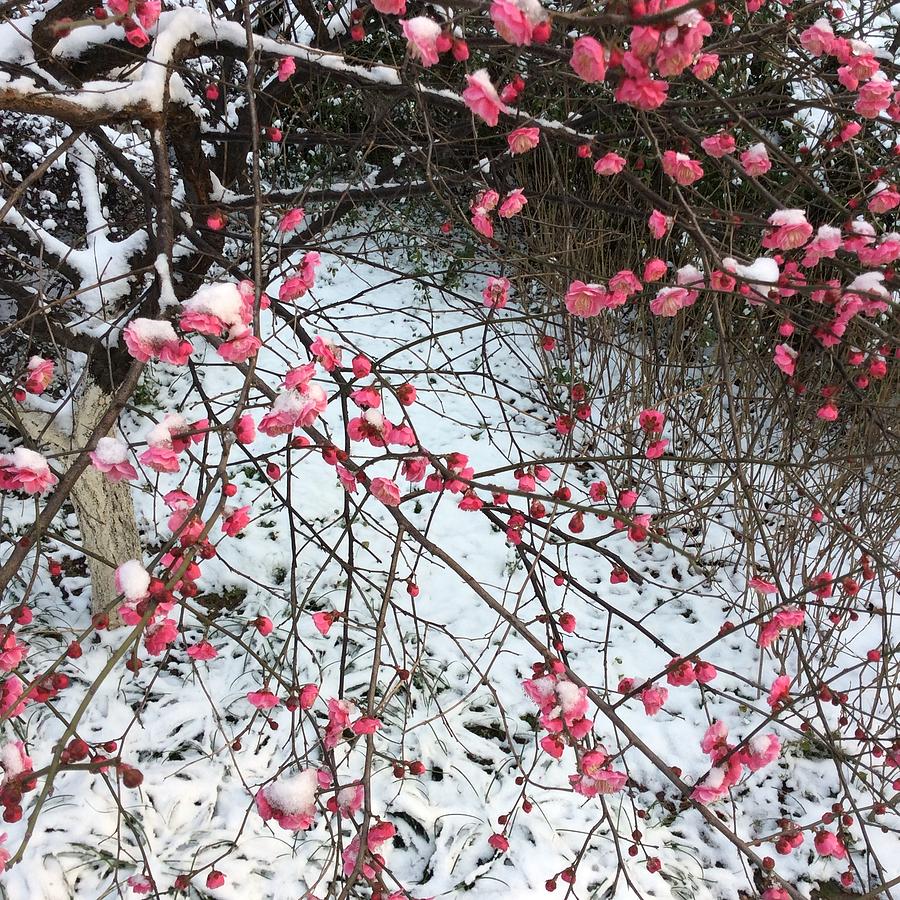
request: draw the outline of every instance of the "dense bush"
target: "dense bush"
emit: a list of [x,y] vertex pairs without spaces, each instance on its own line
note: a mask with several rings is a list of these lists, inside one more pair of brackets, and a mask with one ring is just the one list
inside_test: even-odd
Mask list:
[[455,5],[376,0],[371,4],[217,2],[161,8],[159,0],[7,4],[0,27],[0,229],[2,607],[4,888],[8,897],[193,896],[349,897],[512,896],[800,898],[839,885],[871,899],[896,889],[900,742],[896,714],[897,400],[898,121],[896,9],[882,3],[549,3],[503,0]]

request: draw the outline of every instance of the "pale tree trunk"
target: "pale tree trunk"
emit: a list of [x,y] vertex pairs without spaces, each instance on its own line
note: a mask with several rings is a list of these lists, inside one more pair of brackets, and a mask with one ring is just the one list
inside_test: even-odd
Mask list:
[[[89,465],[75,483],[70,496],[75,509],[91,580],[91,613],[108,612],[111,628],[122,624],[114,603],[117,593],[114,583],[114,567],[129,559],[142,559],[131,485],[126,481],[115,483]],[[111,397],[90,381],[76,399],[72,434],[59,429],[44,415],[31,412],[20,413],[20,423],[28,432],[30,438],[46,451],[67,453],[83,448],[112,401]]]

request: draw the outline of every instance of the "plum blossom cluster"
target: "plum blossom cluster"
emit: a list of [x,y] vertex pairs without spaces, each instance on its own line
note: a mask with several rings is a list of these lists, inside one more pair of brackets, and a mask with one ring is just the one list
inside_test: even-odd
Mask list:
[[284,381],[285,390],[277,395],[270,408],[261,419],[258,427],[261,432],[271,437],[287,434],[298,428],[311,427],[327,408],[328,398],[324,388],[312,380],[316,372],[317,361],[312,361],[287,372]]
[[330,772],[309,768],[292,775],[282,776],[262,788],[257,792],[255,800],[258,812],[264,821],[274,819],[281,828],[291,831],[306,830],[312,827],[316,812],[316,800],[319,789],[328,787],[331,782]]
[[864,41],[835,35],[830,22],[824,18],[818,20],[800,34],[800,42],[806,51],[814,57],[830,57],[838,63],[837,76],[843,88],[857,94],[854,104],[855,112],[865,118],[873,119],[885,112],[895,121],[900,121],[900,90],[894,86],[881,67],[874,48]]
[[30,495],[43,494],[57,483],[58,478],[51,470],[47,461],[40,453],[21,446],[6,454],[0,454],[0,490],[9,491],[20,491]]
[[494,229],[493,214],[495,210],[500,218],[508,219],[518,215],[527,203],[527,199],[521,189],[517,188],[508,192],[501,202],[500,197],[497,191],[490,189],[483,191],[473,200],[470,208],[472,227],[486,238],[490,239],[494,237]]
[[[532,677],[523,681],[524,692],[539,707],[541,728],[547,732],[539,741],[541,749],[554,759],[561,760],[567,747],[573,748],[575,757],[575,771],[569,775],[569,782],[574,792],[588,798],[617,793],[626,787],[628,776],[614,767],[614,761],[604,746],[593,738],[593,720],[588,718],[589,704],[586,688],[575,684],[567,677],[565,664],[558,660],[547,663],[535,663],[532,667]],[[509,849],[509,840],[504,833],[495,833],[487,840],[490,846],[502,853]],[[567,622],[565,614],[560,620],[561,627],[568,632],[574,628],[574,618]],[[564,880],[574,880],[574,871],[567,870],[563,875]],[[522,810],[527,813],[531,808],[531,803],[523,799]],[[508,817],[501,817],[501,823],[505,823]]]
[[109,12],[121,24],[125,32],[125,37],[129,44],[137,48],[146,47],[150,42],[150,32],[156,24],[160,16],[161,10],[161,0],[107,0],[106,7],[98,6],[94,11],[94,16],[102,22],[106,21]]
[[13,391],[14,397],[18,402],[23,403],[29,394],[36,396],[43,394],[52,382],[54,375],[55,365],[52,359],[45,359],[35,354],[29,359],[26,371]]
[[[259,789],[255,798],[257,811],[264,821],[273,820],[283,829],[290,831],[304,831],[313,827],[317,811],[317,800],[320,795],[329,794],[324,807],[341,818],[353,819],[361,809],[364,801],[364,788],[360,782],[335,789],[331,773],[325,769],[306,768],[292,775],[283,775]],[[343,853],[342,861],[345,874],[349,874],[359,865],[364,879],[377,891],[385,889],[381,875],[385,862],[384,857],[378,852],[379,848],[395,834],[395,827],[387,821],[376,821],[368,825],[366,841],[367,850],[362,860],[359,859],[361,841],[359,833],[352,839]],[[398,900],[406,900],[407,895],[401,890],[380,895]]]
[[36,790],[37,780],[31,777],[33,762],[26,752],[24,743],[19,739],[5,744],[0,749],[0,766],[3,772],[3,776],[0,782],[0,803],[3,807],[3,817],[5,822],[16,822],[22,818],[22,801],[24,794]]
[[[0,670],[8,673],[0,685],[0,716],[11,718],[21,716],[29,703],[47,704],[70,686],[70,678],[62,672],[48,673],[36,676],[27,690],[18,676],[10,673],[24,663],[28,650],[26,644],[18,639],[12,628],[5,626],[0,657]],[[37,789],[38,779],[34,774],[34,765],[23,740],[12,740],[0,746],[0,804],[3,808],[4,821],[14,823],[23,819],[23,797]],[[80,737],[75,736],[59,749],[59,759],[62,766],[89,762],[93,771],[105,773],[112,769],[127,789],[139,787],[143,779],[141,771],[115,756],[118,747],[115,742],[105,742],[92,745]],[[19,606],[14,625],[29,625],[32,620],[31,610],[25,605]],[[0,873],[11,856],[6,849],[0,847]],[[72,647],[78,647],[77,652],[70,648],[69,657],[76,658],[81,655],[80,645],[73,643]],[[0,838],[0,845],[7,838],[4,833]]]
[[[845,287],[835,277],[817,285],[803,270],[813,269],[824,260],[839,260],[838,250],[855,255],[864,266],[890,266],[900,258],[900,235],[888,233],[878,239],[875,227],[859,218],[847,222],[844,229],[824,224],[816,231],[801,209],[782,209],[771,214],[760,245],[773,253],[746,265],[728,257],[706,277],[695,265],[684,265],[675,271],[675,284],[662,286],[648,304],[652,314],[669,319],[697,302],[701,292],[718,292],[742,298],[751,306],[767,305],[776,309],[778,342],[774,346],[772,360],[798,394],[806,393],[808,385],[798,376],[802,356],[789,340],[797,331],[796,320],[812,318],[816,323],[809,330],[821,351],[834,351],[843,346],[842,362],[853,375],[852,387],[862,393],[888,375],[890,361],[897,357],[893,348],[880,342],[873,343],[870,329],[858,329],[858,340],[866,340],[868,351],[845,341],[848,330],[858,316],[874,319],[888,312],[892,298],[885,279],[892,272],[873,269],[854,276]],[[645,287],[631,271],[624,271],[611,278],[608,285],[572,281],[564,298],[566,311],[579,318],[593,318],[605,310],[621,307]],[[847,387],[837,382],[820,385],[821,404],[815,413],[820,420],[831,423],[839,417],[839,396]],[[655,258],[646,264],[642,282],[649,283],[667,272],[667,264]],[[685,167],[685,175],[677,168],[670,170],[684,182],[690,161],[675,161],[670,164]],[[660,212],[658,227],[653,234],[661,238],[669,226]],[[878,195],[885,194],[887,204],[892,189],[882,186]]]
[[712,766],[708,774],[693,790],[692,798],[702,803],[712,803],[724,797],[741,778],[744,766],[751,772],[755,772],[774,762],[778,757],[781,745],[776,734],[755,734],[738,747],[728,742],[728,729],[724,723],[717,721],[708,728],[701,742],[701,748],[710,758]]
[[[225,361],[237,363],[244,362],[258,352],[261,342],[252,329],[255,289],[251,281],[243,281],[238,284],[226,283],[206,285],[184,303],[178,321],[179,327],[183,333],[195,332],[215,339],[217,352]],[[124,330],[123,337],[128,351],[134,358],[144,362],[156,360],[178,366],[186,364],[194,349],[193,345],[189,340],[180,337],[169,320],[154,320],[138,317],[130,321]],[[267,308],[269,301],[264,294],[260,300],[260,308]]]
[[542,749],[558,760],[562,756],[566,745],[582,740],[593,731],[593,720],[588,718],[589,706],[586,688],[577,686],[565,676],[565,667],[561,662],[549,665],[537,663],[533,665],[533,677],[523,682],[525,692],[541,710],[541,725],[549,733],[539,740]]

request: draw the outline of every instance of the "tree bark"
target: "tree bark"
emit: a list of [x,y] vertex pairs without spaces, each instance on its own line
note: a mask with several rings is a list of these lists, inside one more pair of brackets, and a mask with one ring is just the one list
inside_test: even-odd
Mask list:
[[[114,582],[114,568],[128,559],[141,559],[141,550],[131,486],[127,481],[113,483],[90,465],[76,481],[70,496],[75,509],[91,582],[91,614],[107,612],[111,628],[123,624],[114,605],[117,594]],[[28,412],[21,413],[15,425],[24,427],[30,439],[48,452],[69,453],[84,447],[113,399],[91,381],[80,393],[74,404],[74,419],[71,434],[62,430],[45,415]]]

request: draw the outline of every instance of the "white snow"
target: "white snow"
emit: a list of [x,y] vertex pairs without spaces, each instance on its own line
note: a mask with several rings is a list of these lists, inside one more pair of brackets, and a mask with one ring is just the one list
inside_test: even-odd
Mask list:
[[784,226],[802,224],[806,223],[806,216],[804,211],[799,209],[787,209],[783,210],[779,210],[771,214],[768,221],[771,225],[778,226]]
[[150,575],[139,561],[133,559],[120,564],[116,570],[116,577],[117,585],[127,600],[139,600],[146,596],[150,585]]
[[568,712],[577,707],[581,699],[581,692],[579,687],[570,681],[562,680],[556,686],[556,693],[559,699],[560,707],[564,712]]
[[722,262],[726,270],[744,279],[751,284],[762,285],[770,285],[777,284],[780,274],[780,270],[776,261],[767,257],[761,257],[748,264],[741,264],[731,257],[725,257]]
[[172,436],[180,433],[187,429],[188,423],[183,416],[176,414],[167,414],[160,422],[153,425],[146,434],[146,440],[149,446],[169,446],[172,440]]
[[5,781],[13,778],[25,770],[25,768],[22,763],[22,758],[18,748],[14,742],[10,742],[0,747],[0,766],[2,766]]
[[126,461],[128,452],[127,447],[124,443],[114,437],[106,436],[100,438],[94,451],[98,459],[103,463],[109,465],[114,465]]
[[171,322],[165,319],[136,318],[132,320],[129,325],[131,331],[142,341],[154,346],[177,341],[178,336]]
[[23,446],[19,446],[13,450],[11,454],[4,456],[15,468],[28,470],[38,473],[47,471],[49,467],[45,458],[39,453]]
[[848,291],[857,291],[871,293],[890,299],[890,294],[884,285],[884,273],[872,271],[861,274],[855,277],[848,287]]
[[309,768],[292,775],[287,776],[283,775],[265,787],[265,795],[269,802],[283,812],[290,814],[300,814],[311,811],[315,805],[316,794],[318,789],[317,772],[314,768]]
[[206,285],[200,288],[195,295],[187,300],[183,305],[186,312],[212,314],[229,326],[242,324],[241,313],[244,305],[236,284],[224,283]]

